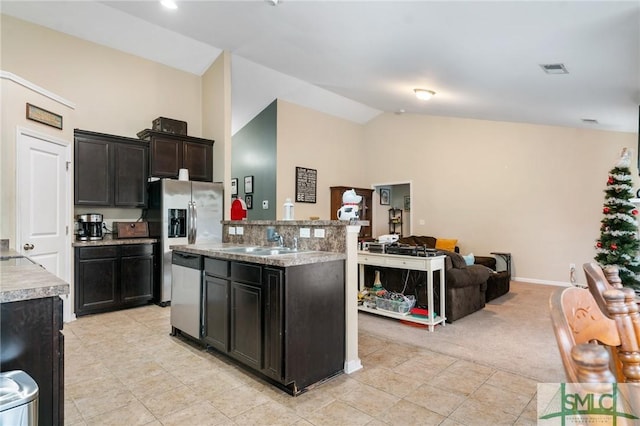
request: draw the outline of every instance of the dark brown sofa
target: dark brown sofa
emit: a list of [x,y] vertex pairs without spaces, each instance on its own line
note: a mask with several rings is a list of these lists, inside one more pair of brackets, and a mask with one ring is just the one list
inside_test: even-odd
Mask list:
[[[509,291],[510,276],[505,272],[496,273],[496,259],[488,256],[475,256],[474,265],[466,265],[464,258],[460,254],[457,246],[454,252],[448,251],[440,251],[447,256],[445,263],[445,286],[446,290],[445,311],[447,322],[451,322],[484,308],[486,302]],[[428,236],[411,236],[398,239],[398,243],[416,246],[425,246],[429,248],[436,248],[436,238]]]

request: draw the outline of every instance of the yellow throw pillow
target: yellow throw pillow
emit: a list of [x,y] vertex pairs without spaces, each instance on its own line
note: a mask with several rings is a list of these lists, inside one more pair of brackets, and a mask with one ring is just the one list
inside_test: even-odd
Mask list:
[[436,243],[435,248],[440,250],[444,250],[453,252],[455,251],[455,247],[457,243],[457,239],[442,239],[438,238],[437,240],[436,238]]

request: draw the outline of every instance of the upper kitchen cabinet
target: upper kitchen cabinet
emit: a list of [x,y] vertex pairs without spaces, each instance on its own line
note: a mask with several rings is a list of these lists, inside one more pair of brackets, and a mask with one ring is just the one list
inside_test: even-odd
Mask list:
[[189,180],[213,182],[213,140],[199,138],[145,129],[137,134],[139,138],[149,141],[150,152],[149,161],[150,176],[162,178],[177,178],[180,168],[189,169]]
[[75,147],[75,177],[74,181],[75,195],[75,205],[98,206],[128,208],[142,208],[146,206],[146,186],[148,175],[148,142],[137,139],[93,132],[76,129],[74,133]]

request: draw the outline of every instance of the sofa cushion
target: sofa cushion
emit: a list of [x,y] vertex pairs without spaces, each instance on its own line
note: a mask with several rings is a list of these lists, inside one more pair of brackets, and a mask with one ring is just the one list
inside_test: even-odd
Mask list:
[[452,252],[456,250],[455,249],[457,243],[457,239],[447,239],[437,238],[436,240],[435,247],[436,249],[450,251]]
[[484,296],[484,292],[486,288],[486,282],[492,273],[490,269],[481,265],[471,265],[463,269],[459,268],[453,268],[445,272],[447,290],[448,289],[453,288],[458,288],[470,286],[477,286],[481,287]]
[[464,259],[467,266],[471,265],[475,263],[475,257],[473,253],[469,253],[468,255],[464,255],[462,256]]
[[458,253],[451,251],[447,251],[441,250],[438,254],[445,254],[447,257],[445,261],[445,271],[451,268],[462,269],[468,267],[462,255]]
[[435,248],[436,238],[428,236],[410,236],[408,237],[403,237],[398,240],[398,243],[405,244],[413,246],[425,246],[428,248]]

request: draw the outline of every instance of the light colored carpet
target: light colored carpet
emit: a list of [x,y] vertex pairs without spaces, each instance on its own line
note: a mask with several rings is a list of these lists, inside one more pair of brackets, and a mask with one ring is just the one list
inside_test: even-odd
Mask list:
[[361,312],[359,314],[359,331],[393,341],[412,344],[440,353],[471,361],[530,378],[540,382],[556,383],[565,381],[564,371],[551,324],[548,301],[551,294],[558,287],[544,285],[512,282],[509,293],[488,303],[483,309],[445,326],[437,326],[432,334],[427,330],[406,325],[396,320]]

